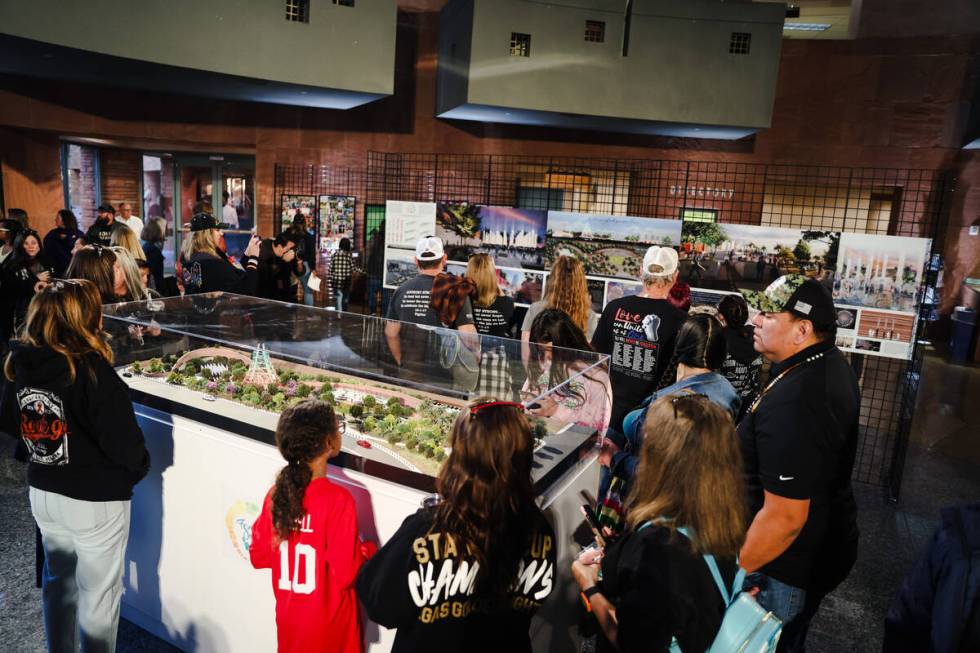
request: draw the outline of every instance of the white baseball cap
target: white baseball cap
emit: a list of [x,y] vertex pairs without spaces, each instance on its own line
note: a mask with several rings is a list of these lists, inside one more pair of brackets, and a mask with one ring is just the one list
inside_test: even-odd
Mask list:
[[[644,256],[641,274],[649,274],[666,277],[674,274],[678,267],[678,253],[671,247],[651,246],[647,251]],[[651,266],[656,266],[652,271]]]
[[444,254],[443,244],[440,238],[432,236],[427,236],[419,239],[416,246],[416,258],[419,260],[428,261],[442,258]]

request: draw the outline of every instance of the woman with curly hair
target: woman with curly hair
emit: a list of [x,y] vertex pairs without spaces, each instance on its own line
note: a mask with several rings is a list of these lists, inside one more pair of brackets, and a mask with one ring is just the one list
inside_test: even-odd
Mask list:
[[357,573],[370,551],[359,539],[355,503],[349,491],[327,479],[327,461],[340,452],[342,428],[331,406],[320,400],[306,400],[284,410],[278,422],[275,438],[278,449],[287,462],[265,499],[261,514],[252,527],[252,540],[249,551],[252,565],[257,569],[271,568],[273,589],[276,597],[276,617],[279,653],[337,652],[356,653],[364,649],[354,584]]
[[526,342],[530,340],[531,327],[537,315],[546,309],[556,309],[565,312],[590,341],[597,325],[599,316],[591,309],[592,303],[588,289],[583,266],[578,260],[570,256],[562,255],[554,263],[547,279],[544,299],[532,304],[526,314],[522,327],[522,341]]
[[357,582],[358,596],[372,621],[397,630],[392,652],[437,651],[499,651],[530,653],[530,619],[555,587],[556,540],[552,529],[536,504],[531,477],[533,437],[521,404],[482,398],[462,410],[454,424],[450,438],[451,452],[435,483],[441,502],[425,506],[407,519],[387,543],[363,568]]

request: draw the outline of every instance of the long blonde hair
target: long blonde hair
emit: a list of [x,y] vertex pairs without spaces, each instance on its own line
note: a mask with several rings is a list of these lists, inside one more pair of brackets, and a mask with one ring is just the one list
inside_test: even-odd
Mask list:
[[496,269],[492,257],[485,253],[479,253],[471,256],[468,261],[466,274],[476,285],[477,292],[475,305],[482,308],[490,307],[501,293],[497,278]]
[[648,520],[662,519],[667,527],[685,526],[693,530],[693,546],[698,552],[721,556],[735,556],[745,540],[746,512],[741,456],[733,423],[728,413],[702,395],[674,394],[663,397],[650,406],[646,420],[638,470],[627,501],[627,522],[634,529]]
[[124,299],[129,301],[145,299],[146,295],[146,288],[143,283],[141,274],[135,260],[128,250],[122,247],[116,246],[110,248],[116,256],[123,270],[127,297]]
[[[18,337],[19,341],[35,347],[47,346],[67,359],[70,381],[75,382],[77,367],[85,355],[94,352],[112,365],[113,354],[105,339],[102,329],[101,296],[95,284],[86,280],[58,280],[51,282],[35,295],[29,306],[24,327]],[[12,358],[8,355],[3,369],[8,380],[14,381],[15,373]]]
[[564,311],[583,332],[588,334],[588,324],[592,304],[582,264],[573,257],[562,255],[556,260],[551,269],[546,285],[545,298],[546,308],[552,308]]
[[184,237],[181,244],[181,253],[184,259],[189,260],[194,253],[203,252],[221,257],[221,253],[218,243],[218,231],[215,229],[203,229],[205,230],[191,232]]
[[137,236],[132,230],[127,227],[120,229],[113,229],[110,241],[111,246],[122,248],[129,252],[135,260],[146,260],[145,254]]

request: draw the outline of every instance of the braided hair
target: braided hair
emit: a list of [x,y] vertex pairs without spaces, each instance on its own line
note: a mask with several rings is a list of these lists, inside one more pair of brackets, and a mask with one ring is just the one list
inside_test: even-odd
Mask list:
[[676,382],[676,370],[679,364],[697,368],[703,368],[718,371],[722,366],[727,354],[727,345],[722,325],[715,316],[704,313],[688,316],[681,326],[675,339],[674,352],[670,362],[662,374],[658,390],[665,388]]
[[271,507],[273,526],[278,537],[284,540],[300,528],[300,523],[305,513],[303,504],[306,488],[312,480],[312,472],[309,463],[326,451],[328,440],[338,435],[338,422],[332,407],[324,401],[310,399],[297,403],[282,412],[275,433],[275,443],[288,464],[277,475],[272,495]]

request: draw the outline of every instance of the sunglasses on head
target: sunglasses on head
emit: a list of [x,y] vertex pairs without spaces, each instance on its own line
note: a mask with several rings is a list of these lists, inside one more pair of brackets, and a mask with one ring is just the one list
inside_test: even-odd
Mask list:
[[674,396],[671,401],[675,419],[678,419],[678,402],[689,399],[699,398],[708,399],[708,395],[701,393],[688,393]]

